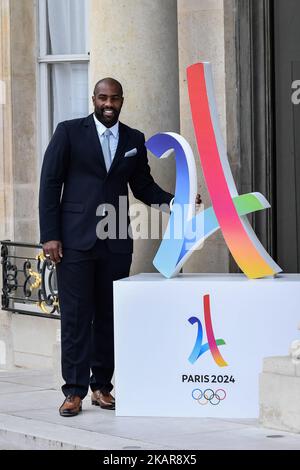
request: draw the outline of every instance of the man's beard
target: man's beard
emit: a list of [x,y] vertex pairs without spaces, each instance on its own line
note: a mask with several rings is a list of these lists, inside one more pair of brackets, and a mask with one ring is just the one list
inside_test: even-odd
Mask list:
[[104,114],[105,109],[100,109],[95,108],[95,115],[98,120],[104,125],[107,127],[111,127],[117,123],[119,117],[120,111],[119,112],[114,109],[110,108],[109,109],[113,111],[111,117]]

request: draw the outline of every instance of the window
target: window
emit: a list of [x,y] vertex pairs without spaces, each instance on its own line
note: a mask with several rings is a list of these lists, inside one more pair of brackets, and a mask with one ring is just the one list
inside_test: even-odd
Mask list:
[[89,57],[87,41],[87,24],[88,0],[38,0],[39,39],[39,52],[38,56],[40,105],[39,110],[41,155],[43,155],[51,136],[60,121],[84,116],[88,114],[88,71]]

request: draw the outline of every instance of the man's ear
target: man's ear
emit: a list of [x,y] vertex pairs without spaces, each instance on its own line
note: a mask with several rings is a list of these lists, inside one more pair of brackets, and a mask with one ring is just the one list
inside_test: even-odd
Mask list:
[[93,94],[92,99],[93,104],[95,104],[95,96]]

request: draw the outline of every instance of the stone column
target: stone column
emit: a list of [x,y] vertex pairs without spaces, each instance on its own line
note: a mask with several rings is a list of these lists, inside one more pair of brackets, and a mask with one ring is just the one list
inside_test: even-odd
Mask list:
[[[21,241],[35,242],[37,238],[37,197],[38,191],[36,133],[37,120],[36,115],[36,46],[35,23],[35,0],[29,0],[21,3],[17,0],[0,0],[0,65],[1,69],[0,82],[0,238]],[[8,368],[13,366],[15,362],[13,342],[13,325],[11,312],[0,312],[0,367]]]
[[[107,76],[111,76],[119,80],[123,84],[125,101],[121,116],[121,121],[144,132],[147,138],[160,131],[179,131],[178,53],[177,38],[177,0],[91,0],[90,33],[90,95],[96,81]],[[152,263],[159,241],[151,240],[137,240],[135,244],[135,252],[133,261],[132,272],[150,272],[155,270]],[[155,157],[148,155],[153,177],[163,189],[173,192],[174,188],[175,174],[174,159],[170,157],[164,161],[158,161]],[[151,211],[148,210],[148,219]]]
[[[10,21],[9,0],[0,0],[0,100],[0,239],[14,239],[14,233],[13,178],[12,139],[12,119],[11,96],[11,72],[10,49]],[[13,341],[11,323],[11,313],[0,311],[0,368],[5,369],[13,367],[14,363],[14,356]],[[1,278],[0,283],[3,283]]]
[[12,133],[12,138],[14,169],[14,229],[15,233],[14,240],[33,243],[38,241],[38,171],[37,126],[36,80],[37,64],[36,60],[37,48],[35,1],[31,0],[22,1],[16,0],[10,0],[11,29],[13,33],[11,36],[12,105],[13,110]]
[[11,94],[11,68],[10,45],[10,27],[9,0],[0,0],[0,55],[1,59],[0,66],[1,67],[0,74],[0,222],[0,239],[13,238],[14,234],[13,216],[13,169],[12,146],[12,117]]
[[[211,204],[201,170],[194,133],[189,102],[186,75],[186,68],[191,64],[202,61],[208,61],[212,63],[215,91],[223,137],[226,143],[226,112],[225,89],[225,49],[224,26],[224,11],[223,0],[178,0],[178,28],[179,62],[180,114],[180,125],[181,133],[189,142],[193,149],[197,165],[198,181],[198,189],[201,194],[205,208]],[[223,240],[222,234],[218,231],[205,242],[203,248],[195,253],[183,267],[183,272],[229,272],[229,252]]]

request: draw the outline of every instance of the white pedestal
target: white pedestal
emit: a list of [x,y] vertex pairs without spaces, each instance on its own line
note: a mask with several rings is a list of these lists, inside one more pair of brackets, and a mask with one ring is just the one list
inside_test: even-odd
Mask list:
[[[243,274],[185,274],[169,280],[158,274],[141,274],[114,282],[115,354],[115,388],[118,416],[147,416],[257,418],[259,413],[259,399],[258,382],[264,357],[287,354],[292,339],[297,339],[298,332],[300,296],[300,275],[279,275],[274,279],[248,280]],[[203,344],[208,342],[204,318],[203,299],[205,295],[210,295],[211,321],[216,340],[224,339],[225,343],[218,346],[219,352],[228,365],[221,367],[216,363],[209,348],[193,364],[188,361],[194,347],[198,329],[197,323],[191,324],[188,318],[197,316],[203,327]],[[202,399],[197,399],[202,393]]]

